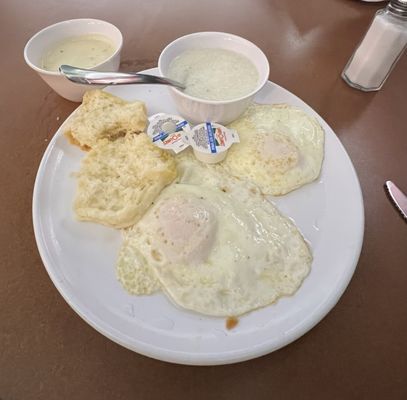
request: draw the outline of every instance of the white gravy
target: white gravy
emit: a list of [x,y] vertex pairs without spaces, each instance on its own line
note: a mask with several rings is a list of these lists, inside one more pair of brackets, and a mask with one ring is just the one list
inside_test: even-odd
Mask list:
[[229,100],[241,97],[247,95],[255,89],[258,83],[259,75],[255,65],[246,57],[233,51],[223,49],[212,48],[198,49],[188,50],[182,53],[178,56],[169,64],[168,77],[182,83],[186,86],[184,93],[198,98],[209,100]]

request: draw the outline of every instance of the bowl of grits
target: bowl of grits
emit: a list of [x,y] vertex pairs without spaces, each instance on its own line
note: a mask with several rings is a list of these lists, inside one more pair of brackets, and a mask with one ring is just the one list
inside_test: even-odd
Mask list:
[[77,102],[82,101],[83,93],[91,88],[86,85],[82,85],[71,82],[59,72],[59,66],[65,64],[81,68],[94,69],[101,71],[117,71],[120,63],[120,56],[123,40],[120,30],[115,26],[105,21],[94,19],[74,19],[60,22],[45,28],[35,34],[27,43],[24,49],[24,57],[26,62],[53,90],[66,99]]
[[265,55],[256,45],[249,41],[233,34],[218,32],[198,32],[181,37],[167,45],[161,53],[158,62],[159,71],[161,75],[178,81],[186,86],[184,90],[169,88],[171,95],[180,114],[192,123],[199,123],[205,121],[217,122],[221,124],[227,124],[239,117],[247,108],[255,96],[267,82],[269,74],[269,64]]

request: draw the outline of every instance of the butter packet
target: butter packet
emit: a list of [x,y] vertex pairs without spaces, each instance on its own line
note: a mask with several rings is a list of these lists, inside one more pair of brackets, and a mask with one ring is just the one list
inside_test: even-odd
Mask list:
[[221,162],[226,157],[227,151],[233,143],[239,142],[239,137],[236,131],[225,127],[219,124],[210,122],[208,122],[197,125],[188,132],[183,132],[182,137],[185,143],[193,148],[194,155],[199,160],[206,163],[212,164]]
[[149,118],[149,125],[147,129],[147,134],[155,145],[160,148],[173,151],[177,154],[189,146],[182,138],[182,133],[188,134],[191,129],[189,123],[180,116],[162,113],[158,113]]

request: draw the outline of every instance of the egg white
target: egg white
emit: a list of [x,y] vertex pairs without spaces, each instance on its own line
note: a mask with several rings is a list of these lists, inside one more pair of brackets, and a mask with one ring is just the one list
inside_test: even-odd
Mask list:
[[234,144],[229,150],[226,159],[222,164],[226,171],[233,175],[250,181],[258,185],[265,194],[276,195],[282,195],[316,179],[320,173],[324,152],[324,132],[317,120],[298,108],[284,104],[270,105],[254,104],[237,120],[229,126],[238,131],[240,143]]
[[135,226],[126,232],[126,238],[120,254],[117,270],[119,279],[127,290],[135,294],[148,294],[160,287],[178,306],[204,314],[215,316],[237,316],[272,303],[282,296],[294,294],[310,271],[312,256],[308,246],[292,221],[280,214],[273,204],[268,201],[255,186],[226,175],[216,173],[216,169],[190,162],[186,158],[180,165],[180,177],[178,182],[165,188],[147,212]]

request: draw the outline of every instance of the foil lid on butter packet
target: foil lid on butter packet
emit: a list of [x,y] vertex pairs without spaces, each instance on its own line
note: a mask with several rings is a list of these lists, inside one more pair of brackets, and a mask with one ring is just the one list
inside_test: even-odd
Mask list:
[[208,122],[197,125],[188,132],[183,132],[182,136],[185,143],[191,146],[197,159],[206,163],[217,163],[221,161],[226,157],[227,151],[233,143],[239,142],[239,137],[236,131],[227,128],[219,124],[210,122]]
[[147,129],[147,134],[156,146],[166,150],[172,150],[177,154],[189,146],[182,138],[182,134],[189,134],[191,129],[189,123],[180,116],[161,113],[153,115],[149,119],[149,125]]

